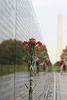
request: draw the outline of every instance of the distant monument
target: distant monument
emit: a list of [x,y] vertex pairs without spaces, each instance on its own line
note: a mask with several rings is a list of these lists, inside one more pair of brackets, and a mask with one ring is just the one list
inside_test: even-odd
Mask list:
[[57,41],[57,61],[60,61],[61,60],[60,56],[62,52],[62,41],[63,43],[62,36],[62,15],[63,14],[59,13],[58,20],[58,28]]

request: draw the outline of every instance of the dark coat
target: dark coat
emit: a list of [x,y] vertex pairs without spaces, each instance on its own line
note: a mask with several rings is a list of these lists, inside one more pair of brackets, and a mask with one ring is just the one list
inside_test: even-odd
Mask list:
[[63,70],[64,71],[66,71],[66,65],[64,63]]
[[37,73],[39,73],[39,61],[37,59],[36,63],[37,69]]

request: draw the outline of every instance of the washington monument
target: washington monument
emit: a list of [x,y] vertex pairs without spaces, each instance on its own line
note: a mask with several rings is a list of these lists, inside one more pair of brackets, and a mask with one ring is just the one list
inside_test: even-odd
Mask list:
[[57,40],[57,61],[58,61],[62,60],[60,58],[60,56],[62,52],[62,41],[63,43],[62,36],[62,15],[63,14],[59,13],[58,20],[58,27]]

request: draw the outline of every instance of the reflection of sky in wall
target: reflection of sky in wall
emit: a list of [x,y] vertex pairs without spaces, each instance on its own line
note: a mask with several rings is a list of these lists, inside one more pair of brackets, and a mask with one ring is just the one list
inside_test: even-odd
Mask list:
[[[25,9],[28,6],[28,4],[25,7],[26,3],[28,3],[30,2],[27,2],[28,0],[22,0],[23,3],[19,3],[22,4],[23,4],[23,6],[18,4],[20,7],[20,12],[23,12],[24,15],[20,16],[20,13],[18,16],[19,18],[18,19],[20,22],[21,24],[23,21],[24,25],[20,25],[21,26],[19,27],[23,27],[27,26],[26,30],[25,27],[23,30],[19,31],[20,29],[20,28],[16,28],[18,29],[19,33],[18,34],[16,38],[20,39],[22,40],[26,38],[27,36],[28,33],[31,33],[29,34],[33,33],[33,38],[37,34],[38,39],[40,40],[38,33],[40,34],[40,30],[39,29],[41,28],[42,35],[43,39],[43,41],[46,45],[48,50],[51,61],[54,62],[56,61],[56,56],[57,38],[58,20],[58,16],[59,12],[61,12],[63,16],[63,47],[64,49],[67,43],[67,26],[66,28],[67,24],[67,0],[32,0],[32,1],[34,8],[34,9],[36,13],[36,17],[32,11],[31,13],[31,9]],[[15,9],[16,4],[15,0],[10,0],[12,1],[8,0],[8,1],[7,5],[3,8],[3,5],[1,4],[3,0],[0,0],[0,42],[5,39],[14,38],[15,38],[15,21],[16,15],[15,17],[16,11],[15,13],[16,7]],[[26,16],[23,18],[26,18],[24,22],[24,20],[21,21],[21,18],[24,16]],[[30,17],[30,13],[33,16],[35,17]],[[23,36],[22,37],[22,32],[25,33]],[[21,11],[21,6],[24,7]],[[3,2],[5,6],[5,3],[6,1]],[[18,25],[17,27],[19,26],[19,23]],[[27,32],[28,32],[27,35],[26,33]],[[37,15],[37,20],[36,18]],[[39,22],[36,21],[38,20]],[[24,12],[23,11],[24,8]],[[25,2],[26,1],[26,2],[25,4]],[[13,5],[10,5],[11,4]],[[28,13],[25,13],[26,12]],[[9,16],[11,17],[8,17]],[[38,27],[35,27],[36,26]]]
[[[3,40],[7,39],[5,40],[13,38],[14,40],[15,36],[15,27],[14,29],[15,25],[15,4],[16,6],[15,1],[13,3],[13,0],[7,2],[2,0],[0,0],[0,42],[5,41]],[[11,4],[12,4],[12,5],[11,6]]]
[[67,0],[32,0],[32,2],[34,6],[34,7],[38,20],[39,21],[42,32],[42,36],[45,44],[46,44],[49,54],[51,61],[54,62],[56,61],[56,53],[57,47],[56,49],[57,45],[57,36],[58,22],[58,15],[60,11],[62,13],[63,21],[62,20],[63,24],[63,47],[64,49],[67,44]]
[[0,0],[0,42],[6,39],[6,40],[9,39],[14,38],[12,39],[16,38],[17,40],[26,41],[24,40],[29,40],[29,38],[36,38],[37,41],[42,40],[40,36],[40,29],[35,13],[31,4],[32,3],[27,0],[17,0],[17,2],[16,4],[16,0],[12,1],[14,0],[8,0],[6,1]]

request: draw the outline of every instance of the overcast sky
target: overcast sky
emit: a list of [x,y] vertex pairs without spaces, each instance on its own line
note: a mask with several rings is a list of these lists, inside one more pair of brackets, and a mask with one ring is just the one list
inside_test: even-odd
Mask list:
[[63,25],[63,48],[65,48],[67,44],[67,0],[32,0],[32,1],[36,15],[41,29],[42,35],[43,40],[45,45],[46,45],[49,55],[51,61],[53,64],[56,60],[56,59],[57,53],[56,55],[57,49],[57,38],[58,24],[58,16],[61,11],[62,15],[63,21],[62,19]]

